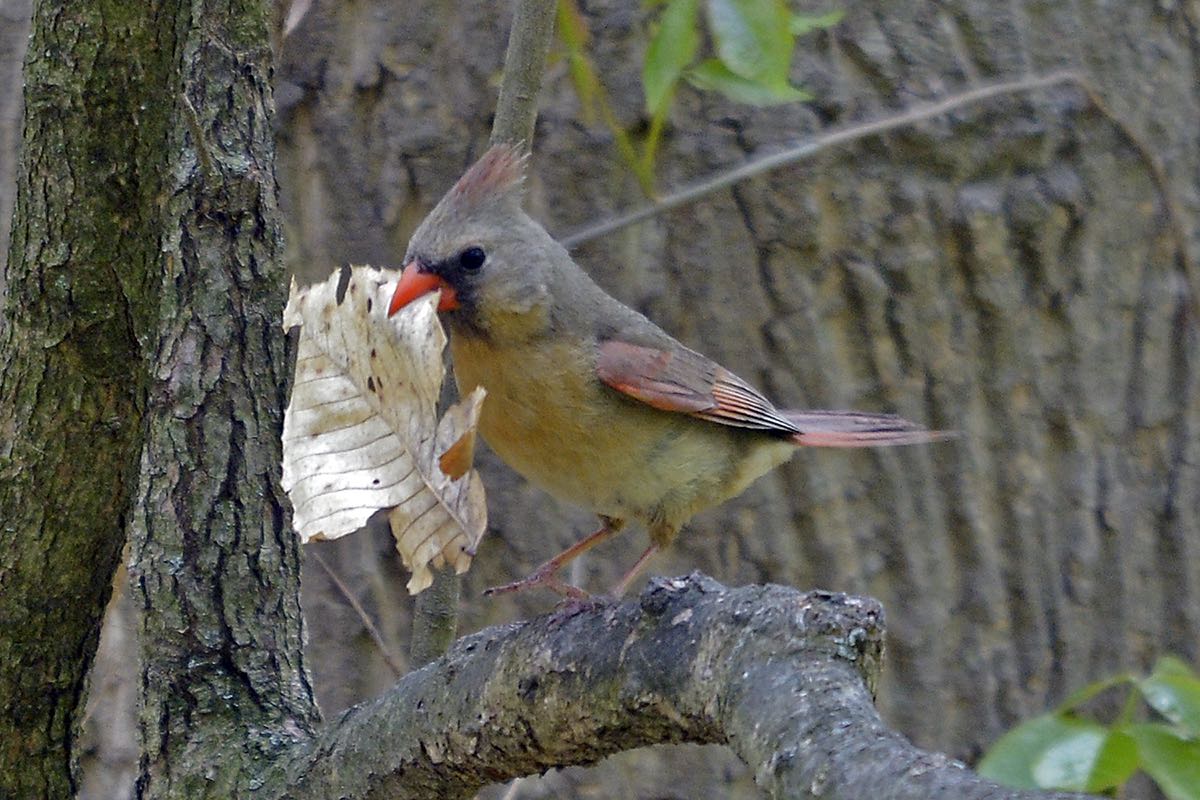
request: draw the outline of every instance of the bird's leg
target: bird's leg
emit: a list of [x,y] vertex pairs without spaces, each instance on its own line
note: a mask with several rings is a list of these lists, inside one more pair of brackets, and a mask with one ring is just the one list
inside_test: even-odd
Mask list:
[[585,591],[564,582],[556,576],[557,571],[564,565],[601,542],[611,537],[621,530],[625,521],[601,516],[601,527],[591,534],[541,565],[523,579],[507,584],[486,589],[483,594],[490,596],[519,591],[539,586],[547,588],[561,595],[574,599],[585,599],[589,596]]
[[628,588],[630,584],[644,568],[647,563],[659,550],[659,545],[655,544],[651,544],[643,553],[610,592],[611,596],[619,599]]

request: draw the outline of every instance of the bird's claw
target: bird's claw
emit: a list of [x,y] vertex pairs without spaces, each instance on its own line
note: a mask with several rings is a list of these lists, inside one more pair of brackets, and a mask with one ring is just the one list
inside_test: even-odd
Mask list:
[[584,590],[566,583],[555,575],[557,564],[548,569],[548,565],[543,565],[526,577],[511,583],[493,587],[484,590],[483,594],[488,597],[516,592],[538,587],[544,587],[570,600],[577,601],[584,601],[590,599],[591,595]]
[[552,623],[560,624],[580,614],[598,610],[616,602],[611,595],[588,595],[582,598],[574,597],[565,597],[557,603],[550,616]]

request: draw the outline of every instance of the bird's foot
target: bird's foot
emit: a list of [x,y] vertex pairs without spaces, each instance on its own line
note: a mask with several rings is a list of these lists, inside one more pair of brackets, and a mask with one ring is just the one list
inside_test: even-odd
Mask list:
[[520,591],[539,586],[547,588],[568,599],[585,600],[591,596],[584,590],[566,583],[556,576],[557,571],[563,566],[599,543],[611,537],[621,530],[625,521],[601,515],[601,525],[599,529],[540,566],[525,578],[505,585],[490,588],[484,591],[485,596],[492,596]]
[[550,615],[551,623],[560,624],[580,614],[595,611],[614,604],[620,601],[607,594],[601,595],[588,595],[582,598],[574,597],[565,597],[557,603]]
[[591,597],[586,591],[566,583],[556,576],[558,564],[546,563],[524,578],[508,584],[488,588],[482,593],[487,597],[522,591],[537,587],[544,587],[562,596],[570,601],[586,601]]

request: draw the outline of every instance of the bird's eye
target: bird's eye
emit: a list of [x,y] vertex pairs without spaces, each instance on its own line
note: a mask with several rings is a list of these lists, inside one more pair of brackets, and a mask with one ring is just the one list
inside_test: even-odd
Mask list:
[[482,267],[486,259],[486,254],[480,247],[470,247],[462,252],[459,257],[459,261],[463,269],[470,271],[476,271]]

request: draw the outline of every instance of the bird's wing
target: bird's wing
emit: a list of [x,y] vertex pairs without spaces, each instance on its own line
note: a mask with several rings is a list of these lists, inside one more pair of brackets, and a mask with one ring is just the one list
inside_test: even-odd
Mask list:
[[600,341],[595,371],[600,380],[612,388],[655,408],[688,414],[725,425],[789,434],[799,433],[801,429],[790,421],[768,400],[745,381],[704,356],[680,345],[666,349],[642,346],[615,339]]
[[600,341],[595,372],[603,384],[657,409],[683,413],[721,424],[782,434],[798,445],[828,447],[867,447],[927,443],[952,438],[957,434],[949,431],[930,431],[897,415],[847,411],[803,410],[780,410],[745,381],[704,356],[677,344],[667,349],[637,345],[615,339]]

